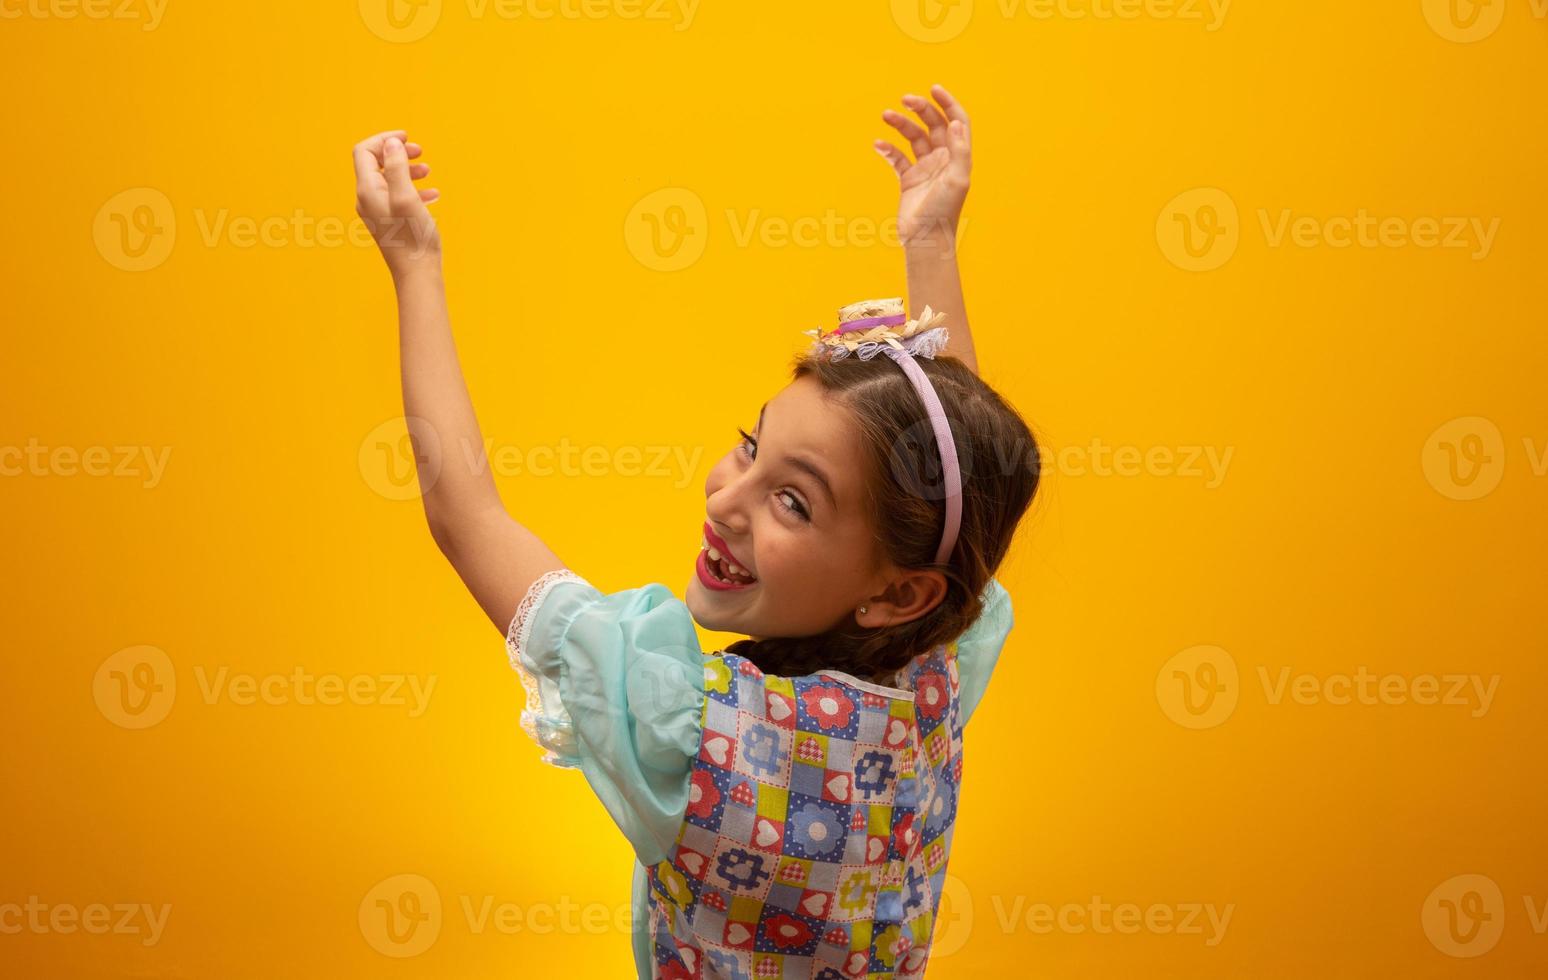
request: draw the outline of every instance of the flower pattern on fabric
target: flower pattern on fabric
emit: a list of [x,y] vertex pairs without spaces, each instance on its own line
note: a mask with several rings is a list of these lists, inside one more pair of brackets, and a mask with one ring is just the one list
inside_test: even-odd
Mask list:
[[848,725],[851,714],[855,707],[854,703],[837,685],[824,685],[808,689],[802,693],[802,702],[807,713],[814,717],[823,729],[843,728]]
[[743,978],[817,977],[834,980],[923,975],[947,868],[961,768],[961,729],[954,670],[955,645],[943,645],[905,666],[894,688],[872,685],[833,671],[793,678],[766,676],[752,662],[731,654],[706,654],[701,743],[693,764],[689,803],[672,858],[648,867],[654,977],[661,977],[701,956],[703,975]]
[[930,718],[939,718],[946,709],[949,699],[947,679],[943,674],[932,671],[922,672],[918,680],[918,689],[916,699],[916,706],[920,714]]
[[753,769],[756,775],[772,775],[780,770],[784,756],[780,748],[779,739],[775,732],[766,725],[754,725],[744,734],[742,756],[747,765]]
[[696,770],[691,774],[690,783],[689,800],[687,810],[687,814],[707,820],[712,817],[718,803],[722,800],[722,795],[709,774],[702,770]]
[[832,813],[822,809],[814,804],[807,804],[791,818],[796,830],[797,838],[805,850],[820,855],[830,853],[843,839],[843,830],[838,820]]

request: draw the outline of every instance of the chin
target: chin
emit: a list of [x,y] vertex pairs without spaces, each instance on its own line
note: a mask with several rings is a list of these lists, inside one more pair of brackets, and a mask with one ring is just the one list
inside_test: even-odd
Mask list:
[[713,597],[705,597],[703,587],[695,581],[689,584],[686,594],[685,602],[694,621],[703,628],[719,632],[740,633],[744,632],[736,625],[735,617],[722,608],[718,608]]

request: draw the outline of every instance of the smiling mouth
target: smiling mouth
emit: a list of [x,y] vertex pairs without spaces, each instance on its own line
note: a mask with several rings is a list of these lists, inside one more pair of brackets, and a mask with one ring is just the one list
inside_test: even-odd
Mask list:
[[755,583],[757,579],[743,569],[733,563],[716,548],[710,545],[707,539],[701,538],[701,553],[704,558],[704,565],[719,582],[729,586],[745,586]]

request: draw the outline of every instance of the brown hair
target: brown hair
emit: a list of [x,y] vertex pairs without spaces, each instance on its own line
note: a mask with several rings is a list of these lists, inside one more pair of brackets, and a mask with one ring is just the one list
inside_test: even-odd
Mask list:
[[793,380],[809,376],[850,412],[860,429],[864,458],[859,461],[868,491],[866,508],[882,557],[904,568],[937,568],[947,579],[947,594],[934,610],[910,622],[867,630],[854,621],[815,636],[736,641],[726,651],[746,657],[766,673],[792,677],[832,668],[863,679],[884,680],[918,654],[957,638],[980,616],[983,592],[1004,557],[1016,527],[1032,503],[1040,477],[1038,446],[1026,422],[1002,397],[956,357],[917,358],[946,411],[962,474],[962,520],[957,542],[946,565],[933,564],[946,516],[939,449],[923,403],[905,373],[888,357],[831,359],[823,355],[801,354],[793,364]]

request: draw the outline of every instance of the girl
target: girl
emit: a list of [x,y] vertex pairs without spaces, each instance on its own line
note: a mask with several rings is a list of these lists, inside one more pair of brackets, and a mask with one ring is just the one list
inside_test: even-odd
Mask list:
[[[951,843],[962,764],[962,730],[981,698],[1012,621],[1010,598],[993,576],[1038,485],[1036,443],[1019,415],[979,377],[955,260],[955,235],[970,176],[970,122],[958,102],[937,85],[930,99],[903,97],[918,121],[889,109],[882,117],[911,143],[913,159],[888,142],[874,144],[900,178],[899,234],[905,246],[909,297],[922,314],[909,321],[899,300],[859,303],[840,311],[840,326],[795,359],[792,382],[764,403],[758,421],[708,474],[701,549],[682,601],[658,583],[604,595],[505,512],[487,466],[420,476],[431,536],[499,630],[528,695],[521,723],[551,764],[579,769],[634,848],[635,954],[639,977],[817,977],[920,976],[926,964]],[[429,174],[418,147],[395,130],[356,146],[358,211],[371,228],[392,273],[398,297],[405,415],[459,446],[483,445],[449,330],[435,225],[426,208],[438,195],[413,183]],[[693,623],[750,637],[710,654],[699,648]],[[940,356],[946,316],[956,329],[948,356]]]

